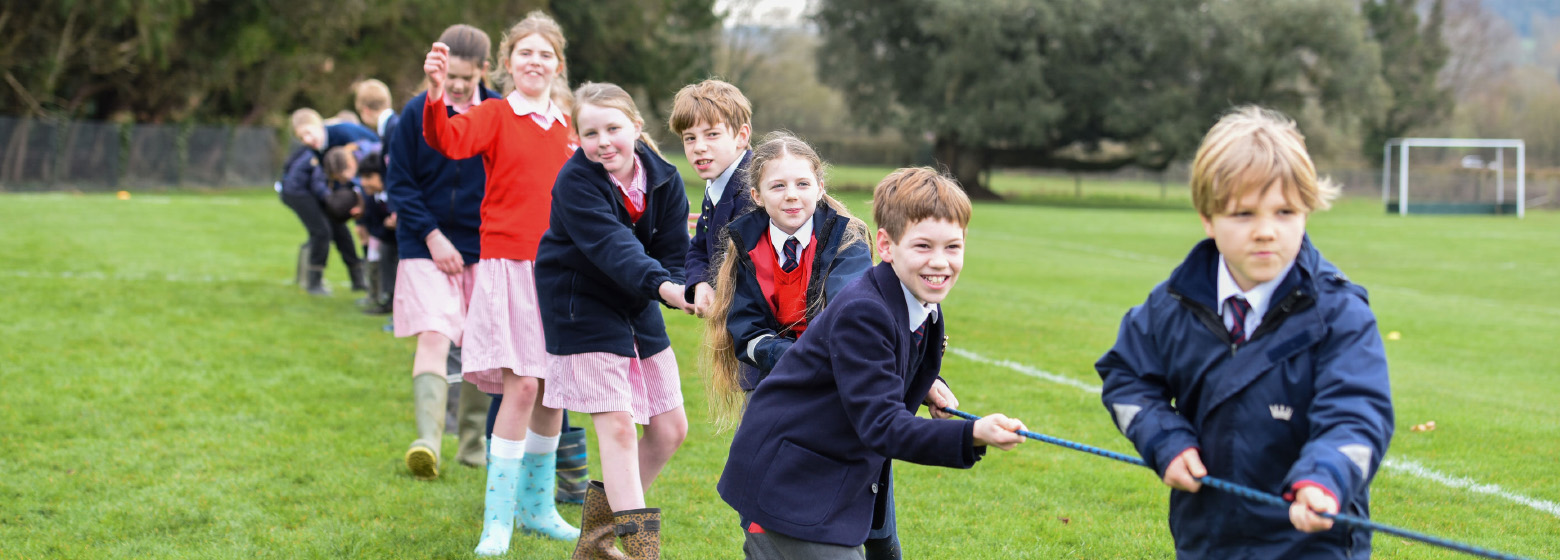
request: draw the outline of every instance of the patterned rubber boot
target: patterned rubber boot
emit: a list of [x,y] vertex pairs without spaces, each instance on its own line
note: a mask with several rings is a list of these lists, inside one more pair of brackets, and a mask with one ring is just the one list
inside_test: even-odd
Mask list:
[[583,504],[589,479],[586,428],[572,426],[562,432],[557,453],[557,486],[555,501],[562,503]]
[[624,558],[623,552],[617,549],[613,514],[605,493],[603,483],[599,481],[588,481],[582,512],[581,536],[569,560],[608,560]]
[[443,375],[435,373],[423,373],[415,376],[413,380],[414,390],[414,415],[416,422],[418,438],[412,443],[405,456],[405,463],[414,476],[423,479],[433,479],[439,476],[438,470],[442,432],[443,412],[446,406],[447,392],[447,383]]
[[552,499],[555,466],[557,454],[553,452],[544,454],[525,453],[521,461],[522,477],[517,496],[517,524],[524,532],[542,535],[555,540],[572,541],[579,538],[581,532],[561,518]]
[[515,517],[515,496],[521,474],[521,460],[515,459],[494,458],[488,465],[482,537],[474,552],[479,556],[498,556],[507,553],[510,545]]
[[660,560],[660,542],[661,510],[657,507],[623,511],[614,513],[616,536],[622,540],[624,553],[634,560]]

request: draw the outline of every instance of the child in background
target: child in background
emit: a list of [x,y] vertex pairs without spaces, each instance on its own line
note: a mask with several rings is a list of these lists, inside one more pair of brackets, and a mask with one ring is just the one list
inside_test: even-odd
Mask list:
[[[536,271],[547,350],[555,364],[545,406],[590,413],[596,429],[605,485],[593,481],[587,492],[575,558],[659,558],[660,508],[645,508],[645,493],[685,438],[687,429],[677,368],[658,303],[686,311],[682,268],[688,247],[686,194],[676,168],[664,160],[643,131],[643,122],[632,98],[617,85],[589,83],[575,91],[574,124],[581,146],[559,173],[552,198],[551,226],[541,240]],[[617,551],[614,535],[623,537],[624,551]],[[644,425],[644,437],[636,440],[636,424]]]
[[392,109],[392,96],[387,86],[379,80],[371,78],[358,83],[354,88],[354,108],[366,126],[371,126],[381,140],[387,142],[399,122],[399,117]]
[[396,236],[396,213],[389,207],[387,196],[384,191],[384,157],[378,152],[369,152],[358,161],[358,182],[364,192],[364,209],[359,218],[359,224],[366,231],[369,248],[367,255],[367,278],[371,288],[368,295],[368,301],[363,310],[366,314],[385,314],[391,311],[398,262]]
[[[330,219],[325,210],[325,201],[330,193],[328,187],[315,192],[313,204],[299,195],[310,189],[284,191],[283,201],[299,216],[309,234],[309,239],[299,250],[306,253],[308,292],[315,295],[329,295],[329,290],[323,283],[323,271],[328,259],[330,243],[334,239],[343,263],[347,266],[354,292],[364,290],[360,260],[351,239],[351,232],[343,225]],[[308,175],[315,170],[323,171],[320,167],[327,151],[356,141],[371,142],[377,141],[372,132],[360,126],[348,124],[325,125],[318,112],[309,108],[300,108],[292,114],[290,120],[292,133],[312,154],[306,157],[296,153],[297,158],[290,158],[289,176],[295,171],[302,174],[292,180],[297,184],[309,183]],[[312,165],[300,165],[310,161]]]
[[551,368],[540,335],[542,329],[534,272],[538,241],[547,229],[553,181],[573,151],[568,123],[551,98],[551,89],[559,76],[565,76],[565,41],[558,24],[539,10],[513,26],[504,36],[500,49],[513,90],[503,101],[491,100],[453,117],[445,113],[442,101],[431,92],[440,92],[449,67],[449,46],[435,42],[424,63],[431,85],[423,113],[423,134],[429,145],[455,160],[481,154],[488,176],[481,208],[481,263],[467,321],[471,328],[462,357],[467,376],[486,391],[501,387],[505,397],[497,413],[491,446],[483,536],[476,549],[478,555],[501,555],[508,550],[519,502],[518,520],[524,529],[562,540],[575,540],[580,532],[559,518],[552,497],[562,411],[542,405]]
[[[1328,207],[1338,188],[1319,178],[1294,121],[1273,111],[1247,106],[1225,116],[1207,133],[1192,165],[1192,196],[1208,238],[1197,244],[1179,267],[1124,317],[1115,346],[1095,364],[1104,384],[1101,399],[1122,433],[1133,442],[1140,455],[1171,488],[1169,522],[1178,558],[1369,558],[1370,531],[1338,528],[1316,511],[1368,517],[1368,488],[1386,451],[1394,426],[1385,353],[1365,292],[1320,255],[1304,231],[1308,214]],[[1288,511],[1221,492],[1200,492],[1202,476],[1213,476],[1294,500]]]
[[[969,468],[982,457],[988,444],[1007,450],[1022,441],[1023,423],[996,413],[976,421],[949,421],[939,408],[958,404],[932,388],[939,380],[945,322],[940,307],[961,273],[965,234],[971,211],[969,199],[953,181],[928,168],[895,170],[876,187],[872,198],[880,263],[830,301],[753,392],[733,442],[718,488],[722,498],[738,512],[745,535],[744,552],[748,559],[861,559],[863,545],[872,529],[885,527],[892,458],[933,466]],[[914,412],[923,403],[933,406],[934,419],[918,418]]]
[[709,280],[713,273],[709,266],[719,259],[722,246],[721,234],[732,220],[751,208],[751,199],[747,194],[748,166],[752,155],[749,149],[752,110],[748,100],[735,85],[712,79],[684,87],[676,94],[668,126],[682,141],[686,158],[706,184],[700,215],[685,265],[687,273],[687,290],[685,297],[692,305],[693,312],[702,317],[706,314],[714,296],[714,287]]
[[413,399],[418,438],[410,444],[403,458],[411,474],[421,479],[437,478],[446,408],[454,404],[458,428],[457,462],[474,468],[486,465],[485,429],[489,404],[488,394],[463,378],[460,350],[467,327],[466,316],[475,286],[480,254],[480,211],[487,177],[481,156],[453,161],[429,145],[424,138],[423,123],[427,96],[442,100],[435,109],[452,118],[501,95],[483,85],[492,48],[488,34],[470,25],[457,24],[445,29],[437,40],[450,48],[442,90],[420,92],[403,108],[404,124],[395,128],[387,142],[388,155],[387,190],[390,206],[395,209],[397,247],[399,252],[392,320],[396,337],[417,337],[412,369]]

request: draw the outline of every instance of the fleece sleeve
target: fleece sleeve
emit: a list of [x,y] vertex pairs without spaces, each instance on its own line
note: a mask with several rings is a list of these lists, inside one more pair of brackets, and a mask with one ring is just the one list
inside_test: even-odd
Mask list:
[[436,219],[423,200],[422,186],[417,183],[416,172],[420,163],[417,159],[418,145],[422,138],[422,103],[408,104],[402,113],[412,117],[405,126],[396,126],[387,140],[388,164],[386,175],[386,190],[390,204],[397,214],[397,228],[410,232],[414,239],[422,240],[437,227]]
[[1155,342],[1148,304],[1130,309],[1122,321],[1116,343],[1095,365],[1103,383],[1102,400],[1120,430],[1133,444],[1144,461],[1162,477],[1170,462],[1184,450],[1198,446],[1197,434],[1189,421],[1178,413],[1171,404],[1172,393],[1167,383],[1167,374]]
[[[633,232],[617,220],[615,191],[605,177],[593,179],[583,166],[566,165],[554,186],[551,227],[564,230],[573,244],[596,268],[613,272],[609,276],[625,291],[642,295],[653,300],[660,300],[658,289],[661,283],[674,280],[672,275],[657,258],[652,258]],[[683,235],[686,240],[685,223]]]

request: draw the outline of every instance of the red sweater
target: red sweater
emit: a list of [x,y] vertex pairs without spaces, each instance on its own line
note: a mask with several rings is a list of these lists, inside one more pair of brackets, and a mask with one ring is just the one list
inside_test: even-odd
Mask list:
[[428,144],[451,159],[457,160],[482,155],[487,178],[484,197],[481,204],[480,259],[535,260],[540,239],[548,227],[552,188],[559,171],[574,151],[569,140],[570,130],[567,121],[555,122],[545,131],[529,116],[518,116],[505,98],[493,98],[475,106],[467,113],[450,118],[443,108],[443,100],[428,96],[425,103],[423,130]]
[[773,314],[783,329],[787,329],[798,336],[806,330],[806,292],[813,266],[816,244],[815,236],[799,256],[799,267],[788,273],[782,270],[779,259],[774,250],[768,231],[749,253],[755,268],[755,275]]

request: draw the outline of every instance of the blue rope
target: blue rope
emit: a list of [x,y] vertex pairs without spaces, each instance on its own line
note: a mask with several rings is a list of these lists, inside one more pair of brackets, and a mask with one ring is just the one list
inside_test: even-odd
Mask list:
[[[1369,519],[1342,513],[1334,514],[1316,512],[1320,516],[1347,525],[1393,535],[1478,556],[1500,560],[1529,560],[1524,558],[1374,522]],[[1027,438],[1143,467],[1149,466],[1140,458],[1025,430],[1019,430],[1015,433]],[[1291,505],[1281,497],[1211,476],[1205,476],[1198,479],[1201,484],[1257,502],[1287,508]],[[942,408],[945,412],[969,420],[980,420],[978,416],[951,408]]]

